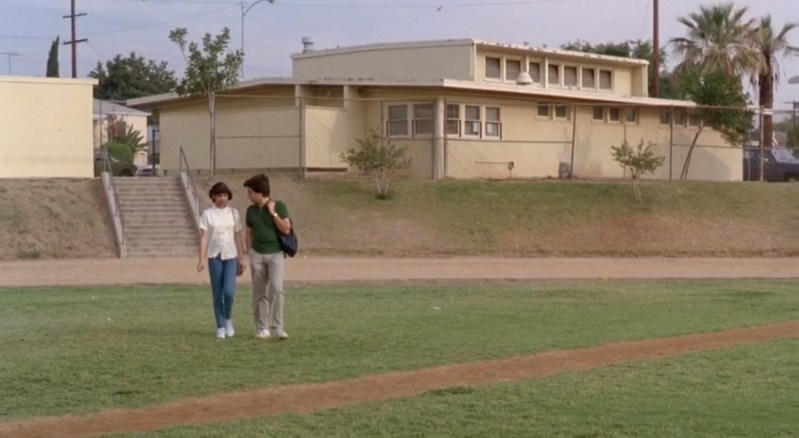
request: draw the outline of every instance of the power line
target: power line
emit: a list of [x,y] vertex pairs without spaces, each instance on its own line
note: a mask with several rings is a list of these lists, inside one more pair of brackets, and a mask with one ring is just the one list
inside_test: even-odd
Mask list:
[[[362,8],[401,9],[427,9],[470,8],[504,6],[520,6],[537,4],[574,2],[580,0],[501,0],[497,1],[477,2],[441,3],[413,4],[388,4],[371,2],[367,3],[354,3],[350,1],[343,1],[339,3],[293,2],[283,1],[279,3],[281,7],[331,8],[355,9]],[[150,4],[239,4],[241,0],[151,0]],[[115,0],[123,2],[140,2],[148,0]]]
[[69,18],[71,22],[71,40],[63,43],[65,45],[71,45],[72,65],[72,78],[77,78],[77,44],[89,41],[85,38],[81,39],[76,39],[76,18],[88,15],[85,13],[76,13],[76,0],[70,0],[71,8],[71,14],[63,17],[64,19]]
[[46,36],[42,36],[20,35],[8,35],[0,34],[0,39],[51,39],[51,37]]
[[145,29],[160,26],[203,16],[208,15],[238,6],[238,3],[234,4],[228,3],[228,6],[223,7],[177,18],[149,24],[114,30],[98,32],[87,34],[87,36],[99,36]]
[[11,75],[12,73],[12,58],[15,57],[22,57],[23,55],[19,53],[7,51],[8,52],[0,52],[0,56],[6,56],[8,60],[8,74]]

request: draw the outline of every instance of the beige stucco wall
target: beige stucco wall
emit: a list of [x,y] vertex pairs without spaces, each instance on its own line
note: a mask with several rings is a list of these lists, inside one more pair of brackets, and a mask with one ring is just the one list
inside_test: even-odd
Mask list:
[[304,167],[315,169],[342,169],[347,167],[341,160],[340,155],[348,149],[349,128],[348,123],[349,115],[347,110],[304,106],[306,156]]
[[[611,159],[611,147],[627,139],[633,145],[642,139],[658,143],[658,153],[667,157],[666,163],[651,178],[666,179],[678,177],[688,147],[697,129],[693,127],[674,127],[673,145],[670,149],[671,129],[659,123],[659,108],[640,109],[639,123],[597,122],[592,120],[593,107],[585,104],[578,107],[575,119],[570,106],[568,120],[537,117],[537,101],[453,93],[442,95],[438,89],[414,90],[345,87],[341,90],[342,102],[325,101],[326,106],[309,105],[316,98],[309,88],[297,88],[308,98],[267,101],[285,106],[267,106],[267,102],[256,99],[224,99],[218,104],[217,138],[217,169],[293,168],[301,165],[316,169],[343,169],[339,154],[351,147],[357,147],[357,140],[367,138],[371,128],[382,132],[388,105],[394,103],[430,103],[440,98],[446,103],[470,104],[501,107],[502,139],[478,139],[447,136],[444,145],[446,176],[453,178],[500,178],[557,177],[560,163],[573,164],[575,176],[589,178],[613,178],[625,176],[623,169]],[[208,116],[204,101],[161,111],[162,163],[163,169],[176,169],[178,165],[178,150],[181,145],[185,147],[191,168],[208,169]],[[704,180],[741,180],[741,149],[728,147],[716,132],[706,129],[699,138],[689,177]],[[408,147],[406,156],[412,159],[412,167],[403,173],[411,177],[424,179],[433,177],[433,155],[435,138],[429,137],[397,137],[390,139],[395,145]],[[513,162],[513,169],[508,169],[508,162]]]
[[18,77],[0,77],[0,119],[3,127],[0,131],[0,178],[70,177],[87,178],[93,177],[93,152],[92,99],[94,80],[53,79]]
[[[542,67],[541,82],[528,85],[528,87],[555,88],[564,88],[559,85],[546,83],[546,63],[554,63],[581,68],[600,69],[611,70],[613,75],[612,90],[601,90],[595,87],[587,91],[628,96],[644,96],[648,94],[646,78],[646,67],[629,66],[605,62],[588,58],[583,59],[576,57],[553,54],[527,53],[517,49],[479,46],[476,53],[475,66],[475,82],[497,83],[501,82],[515,84],[515,78],[506,77],[504,67],[506,60],[517,60],[521,62],[522,70],[526,71],[530,62],[540,62]],[[486,57],[500,58],[503,79],[499,80],[486,77]],[[581,84],[582,71],[578,69],[578,84]]]
[[[558,177],[559,162],[571,163],[573,126],[571,121],[542,120],[536,117],[536,106],[516,105],[504,106],[503,141],[473,140],[447,138],[447,176],[455,178],[493,178]],[[626,176],[623,170],[611,157],[611,147],[621,144],[626,138],[631,145],[636,145],[641,140],[657,143],[657,153],[666,157],[666,163],[653,175],[646,178],[669,179],[670,168],[674,179],[678,179],[688,148],[698,128],[691,127],[674,127],[674,147],[670,149],[670,128],[659,124],[659,109],[642,109],[639,124],[592,122],[592,107],[584,106],[577,109],[574,149],[574,174],[578,177],[601,178],[616,178]],[[689,179],[702,180],[737,181],[742,179],[742,152],[740,148],[729,147],[717,132],[705,128],[699,138],[689,170]],[[511,174],[506,166],[511,161],[515,163]]]
[[401,47],[375,45],[362,49],[355,49],[347,52],[326,54],[321,51],[308,58],[298,54],[293,57],[293,78],[303,80],[311,80],[323,78],[365,78],[379,80],[425,81],[443,78],[466,80],[472,80],[472,44],[444,44],[438,45],[429,45]]
[[[217,105],[216,139],[217,153],[217,170],[221,172],[234,169],[256,169],[298,167],[300,160],[300,108],[293,106],[293,99],[219,98]],[[189,104],[162,109],[160,117],[161,149],[161,169],[171,172],[179,168],[179,151],[182,146],[192,170],[208,170],[210,161],[209,146],[210,132],[207,102],[200,101]]]

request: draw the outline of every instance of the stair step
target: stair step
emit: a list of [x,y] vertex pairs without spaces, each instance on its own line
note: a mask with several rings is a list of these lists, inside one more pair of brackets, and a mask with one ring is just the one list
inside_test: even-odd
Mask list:
[[150,211],[167,211],[182,210],[188,207],[185,202],[155,202],[157,203],[136,202],[120,200],[120,207],[124,210]]
[[199,246],[196,238],[184,238],[186,239],[170,240],[132,240],[128,239],[126,243],[129,249],[130,248],[188,248],[197,249]]
[[159,238],[178,238],[189,237],[196,240],[199,234],[199,233],[186,227],[151,227],[148,229],[144,229],[144,227],[126,227],[125,231],[127,236],[132,239]]

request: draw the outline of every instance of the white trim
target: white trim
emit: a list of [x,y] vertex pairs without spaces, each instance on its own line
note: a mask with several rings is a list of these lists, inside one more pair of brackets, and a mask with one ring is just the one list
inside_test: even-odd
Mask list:
[[42,84],[65,85],[96,85],[100,82],[97,79],[89,78],[71,79],[73,78],[46,78],[22,76],[4,76],[0,75],[0,83],[4,82],[7,83],[21,83]]

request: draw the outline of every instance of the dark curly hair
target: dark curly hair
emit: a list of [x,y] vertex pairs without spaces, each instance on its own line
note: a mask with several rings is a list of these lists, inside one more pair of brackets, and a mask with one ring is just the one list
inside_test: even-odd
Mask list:
[[264,174],[260,174],[249,178],[244,182],[243,186],[251,190],[256,193],[259,193],[266,197],[270,196],[271,191],[270,186],[269,178]]

